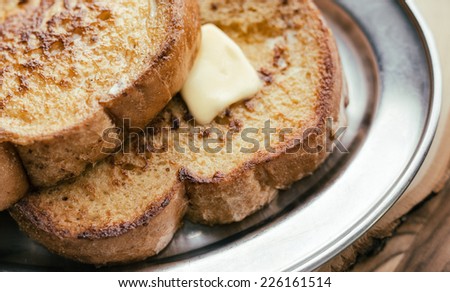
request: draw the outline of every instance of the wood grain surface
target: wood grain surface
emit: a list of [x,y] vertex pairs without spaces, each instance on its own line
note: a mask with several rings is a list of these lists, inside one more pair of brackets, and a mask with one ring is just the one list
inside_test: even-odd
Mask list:
[[449,177],[450,139],[450,20],[448,14],[450,10],[450,0],[414,0],[417,6],[422,14],[434,36],[440,56],[443,79],[443,99],[441,119],[434,142],[426,160],[413,183],[397,203],[369,232],[339,255],[320,268],[319,271],[450,271],[450,185],[444,189]]
[[421,271],[434,272],[445,271],[450,272],[450,203],[450,183],[444,191],[428,200],[418,208],[404,218],[404,222],[400,226],[395,232],[393,237],[388,240],[384,248],[375,256],[363,258],[350,270],[355,271]]

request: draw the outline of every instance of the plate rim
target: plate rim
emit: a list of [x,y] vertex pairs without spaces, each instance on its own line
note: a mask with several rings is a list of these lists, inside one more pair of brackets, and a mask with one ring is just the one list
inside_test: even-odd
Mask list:
[[413,25],[420,38],[421,43],[425,52],[429,67],[430,81],[430,96],[431,102],[426,124],[425,129],[420,140],[420,145],[416,150],[404,172],[389,192],[391,198],[385,208],[379,211],[375,219],[366,221],[358,233],[347,239],[343,239],[336,243],[334,248],[329,248],[328,254],[318,261],[303,265],[294,265],[284,270],[284,272],[295,271],[310,271],[315,270],[325,264],[339,254],[369,231],[395,204],[404,194],[413,181],[426,159],[427,155],[430,150],[435,137],[441,116],[442,98],[442,74],[439,55],[433,35],[425,20],[419,10],[414,0],[397,0],[407,14],[410,21]]

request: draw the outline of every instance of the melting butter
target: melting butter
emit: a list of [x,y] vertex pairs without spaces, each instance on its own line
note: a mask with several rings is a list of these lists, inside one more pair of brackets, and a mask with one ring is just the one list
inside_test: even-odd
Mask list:
[[212,122],[214,118],[231,105],[244,99],[254,96],[262,87],[262,83],[257,73],[239,46],[221,30],[216,26],[212,24],[207,24],[202,27],[202,43],[195,63],[181,92],[184,99],[191,113],[199,124],[208,124]]

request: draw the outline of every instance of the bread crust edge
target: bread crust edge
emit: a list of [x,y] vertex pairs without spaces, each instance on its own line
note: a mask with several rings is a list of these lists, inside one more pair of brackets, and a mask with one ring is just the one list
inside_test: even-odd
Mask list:
[[2,143],[0,146],[0,161],[3,161],[0,165],[0,180],[2,183],[2,190],[0,196],[0,211],[6,210],[8,208],[14,203],[18,201],[25,195],[28,190],[29,186],[26,175],[18,157],[17,153],[11,145],[7,143]]
[[53,225],[43,213],[37,218],[32,206],[25,204],[16,204],[10,211],[11,216],[15,219],[21,229],[31,238],[55,253],[80,262],[92,264],[99,266],[129,263],[143,260],[159,253],[168,245],[176,232],[180,227],[187,208],[184,186],[179,182],[168,195],[157,202],[150,205],[144,215],[132,222],[115,226],[102,230],[92,230],[78,234],[70,235],[61,230],[55,231]]

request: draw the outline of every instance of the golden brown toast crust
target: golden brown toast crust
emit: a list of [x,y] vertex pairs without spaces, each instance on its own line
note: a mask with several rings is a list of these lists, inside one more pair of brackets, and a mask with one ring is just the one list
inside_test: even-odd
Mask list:
[[133,222],[100,230],[89,230],[82,234],[67,237],[67,231],[55,230],[51,222],[46,220],[45,213],[38,216],[29,210],[34,206],[19,205],[11,210],[11,214],[17,221],[22,223],[20,228],[32,238],[48,248],[53,252],[81,262],[102,266],[110,264],[125,263],[140,261],[159,253],[168,245],[175,233],[181,225],[187,206],[183,184],[176,185],[171,193],[160,202],[156,202],[150,206],[145,214]]
[[[194,60],[200,39],[199,35],[200,21],[198,15],[198,6],[196,0],[167,0],[168,14],[169,24],[166,28],[166,35],[157,53],[153,56],[149,56],[147,67],[129,86],[112,93],[105,92],[105,98],[101,100],[97,111],[81,120],[75,125],[52,134],[38,135],[26,135],[15,133],[0,127],[0,142],[9,142],[16,147],[32,184],[38,187],[44,187],[53,185],[62,180],[70,179],[82,173],[87,166],[107,157],[101,150],[106,146],[103,138],[103,130],[115,127],[115,122],[119,126],[123,125],[123,119],[128,119],[132,122],[132,126],[144,127],[167,103],[171,98],[181,87]],[[36,1],[30,1],[30,6],[25,5],[25,16],[29,8],[30,17],[8,17],[0,25],[0,37],[7,31],[16,35],[23,35],[25,44],[33,33],[41,36],[43,54],[49,54],[53,44],[58,43],[60,38],[57,34],[47,31],[37,34],[35,24],[41,22],[45,10],[51,1],[38,1],[37,7],[33,6]],[[72,14],[71,10],[67,9],[75,30],[85,28],[78,24],[80,15]],[[35,70],[39,69],[39,63],[30,63],[22,70]],[[14,50],[14,46],[7,42],[7,46],[0,46],[0,50]],[[3,107],[7,106],[8,99],[2,99],[0,106],[0,114]],[[2,84],[3,68],[0,68],[0,85]],[[62,19],[51,19],[58,24]],[[0,192],[0,197],[8,195]]]
[[121,122],[125,119],[130,119],[132,127],[144,128],[164,107],[167,104],[174,94],[180,91],[194,62],[200,40],[199,30],[200,26],[199,10],[197,1],[193,0],[186,1],[172,0],[172,13],[170,16],[170,26],[167,27],[167,38],[161,47],[160,51],[150,62],[148,69],[134,82],[133,86],[126,89],[108,102],[106,101],[102,103],[113,115],[117,119]]
[[8,208],[13,204],[19,200],[24,196],[28,189],[28,184],[27,180],[26,175],[22,167],[19,159],[14,149],[11,145],[4,143],[0,143],[0,181],[3,182],[1,186],[3,195],[0,195],[0,212]]
[[69,179],[77,176],[83,172],[87,166],[104,158],[108,155],[101,150],[105,147],[112,147],[104,142],[103,135],[104,130],[115,127],[104,111],[99,111],[91,117],[85,120],[79,125],[52,137],[41,141],[37,141],[32,144],[24,146],[16,144],[16,148],[28,174],[31,184],[36,187],[48,187],[54,185],[60,181]]
[[[315,40],[318,44],[317,66],[312,71],[318,71],[317,79],[312,92],[315,107],[311,111],[311,117],[304,120],[299,127],[298,135],[278,144],[275,153],[259,152],[245,156],[242,162],[229,162],[233,157],[222,158],[218,155],[209,160],[204,160],[208,153],[201,153],[189,160],[181,154],[147,152],[142,157],[131,154],[124,162],[109,164],[103,163],[98,165],[105,170],[93,170],[85,174],[82,183],[78,180],[24,199],[11,210],[13,216],[22,228],[32,237],[59,254],[67,256],[61,248],[74,250],[74,254],[69,256],[90,263],[99,263],[89,258],[96,254],[102,263],[106,261],[102,256],[102,251],[92,246],[90,250],[76,248],[85,244],[77,237],[85,231],[91,230],[91,225],[110,226],[110,219],[84,220],[79,224],[87,224],[80,228],[61,219],[61,211],[70,206],[60,201],[65,195],[69,196],[69,201],[82,197],[84,202],[71,205],[66,213],[78,215],[78,207],[90,205],[89,199],[92,195],[92,204],[104,203],[113,194],[103,195],[105,186],[97,186],[104,176],[117,171],[124,177],[115,183],[114,196],[124,190],[133,192],[133,198],[140,198],[148,192],[157,192],[157,186],[165,186],[169,184],[182,185],[182,194],[189,200],[188,211],[189,218],[194,221],[212,225],[239,221],[259,210],[272,200],[278,192],[305,176],[310,174],[327,158],[326,141],[331,135],[331,129],[326,127],[326,119],[331,118],[338,122],[342,89],[342,74],[336,46],[331,33],[312,1],[301,0],[280,2],[258,0],[217,2],[204,0],[200,2],[204,21],[212,22],[204,16],[215,11],[214,17],[222,17],[231,23],[228,27],[222,23],[216,23],[231,35],[242,28],[233,23],[235,19],[221,10],[236,5],[234,12],[239,11],[241,6],[250,3],[271,8],[275,5],[288,11],[284,16],[274,20],[289,26],[295,17],[308,19],[308,29],[314,32]],[[276,118],[281,120],[285,115],[276,111],[258,111],[258,106],[266,105],[271,103],[269,91],[282,85],[273,82],[266,82],[263,99],[255,98],[251,101],[233,106],[231,116],[251,124],[257,114],[263,120],[273,113]],[[173,127],[173,121],[177,119],[180,128],[192,125],[187,121],[183,121],[178,118],[186,113],[186,106],[176,97],[161,114],[154,124],[156,128],[163,126]],[[129,231],[117,237],[109,237],[107,233],[100,239],[92,237],[93,242],[100,242],[104,240],[117,240],[132,233],[136,222],[146,212],[142,210],[134,214],[128,214],[122,223],[114,226],[130,226]],[[257,39],[247,43],[237,36],[248,55],[256,65],[259,61],[256,56],[249,56],[252,47],[259,49],[266,45]],[[299,96],[301,84],[295,83],[292,102],[303,101],[307,96]],[[116,262],[127,262],[134,259],[147,257],[141,250],[136,250],[129,259],[122,259]],[[316,131],[305,139],[301,134],[305,127],[314,127]],[[226,159],[226,166],[233,165],[231,170],[221,169],[219,165],[213,165],[214,159],[219,163]],[[303,147],[307,142],[310,148],[322,147],[322,151],[311,153]],[[141,235],[133,237],[133,248],[141,243]],[[229,126],[214,122],[215,126],[221,128],[239,128],[234,124]],[[148,224],[157,227],[156,216]],[[261,62],[265,64],[272,64],[272,59]],[[39,221],[45,221],[47,226],[40,226]],[[140,200],[130,203],[138,207]],[[235,13],[236,17],[240,17],[244,13]],[[282,72],[272,78],[284,76]],[[55,234],[59,234],[63,238],[55,238]],[[163,163],[162,170],[156,166]],[[122,210],[114,210],[119,213],[126,212]],[[156,181],[157,185],[148,187]],[[103,246],[108,250],[115,248]],[[290,148],[294,154],[288,154]],[[280,32],[274,31],[275,37]],[[286,95],[276,96],[281,99]],[[263,78],[269,79],[265,73]],[[166,166],[168,172],[163,171]]]

